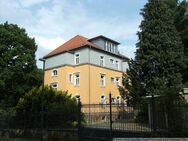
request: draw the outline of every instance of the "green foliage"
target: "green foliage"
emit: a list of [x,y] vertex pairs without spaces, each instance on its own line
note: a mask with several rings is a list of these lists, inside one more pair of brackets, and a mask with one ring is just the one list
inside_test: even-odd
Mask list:
[[6,107],[12,107],[16,105],[20,97],[22,96],[29,90],[34,86],[38,86],[41,82],[41,79],[42,75],[40,76],[39,70],[37,70],[36,62],[35,57],[35,53],[37,49],[37,46],[34,39],[29,37],[26,32],[25,29],[21,28],[14,24],[10,24],[7,22],[3,24],[0,24],[0,78],[0,105]]
[[178,31],[181,37],[184,47],[184,57],[185,67],[182,71],[183,77],[183,83],[185,87],[188,87],[188,1],[183,0],[182,2],[176,2],[176,4],[173,8],[175,12],[175,24],[176,28]]
[[182,70],[183,79],[183,83],[185,87],[188,87],[188,1],[184,0],[183,1],[173,0],[165,0],[168,6],[173,10],[174,22],[175,25],[177,30],[179,33],[184,46],[184,62],[185,66]]
[[[183,44],[174,24],[173,9],[169,8],[165,1],[157,0],[150,0],[145,6],[143,10],[142,8],[141,15],[143,16],[143,20],[140,26],[141,31],[138,32],[139,41],[137,44],[137,48],[136,53],[135,60],[130,61],[130,68],[128,72],[128,76],[130,77],[132,86],[129,88],[132,98],[136,97],[137,99],[143,96],[152,95],[159,95],[167,97],[171,100],[175,99],[179,97],[179,92],[182,88],[182,80],[181,71],[184,65],[183,60]],[[123,81],[127,81],[124,78]]]
[[29,126],[40,127],[40,124],[37,124],[40,122],[41,116],[41,112],[42,106],[41,99],[43,99],[44,109],[45,125],[49,127],[53,128],[57,127],[60,128],[68,126],[72,126],[75,120],[76,122],[77,118],[77,107],[76,100],[71,98],[71,95],[68,95],[67,92],[57,91],[53,89],[50,87],[44,87],[44,92],[42,95],[42,89],[41,87],[39,88],[34,88],[23,96],[19,101],[16,107],[17,115],[20,117],[24,117],[27,122],[28,127]]

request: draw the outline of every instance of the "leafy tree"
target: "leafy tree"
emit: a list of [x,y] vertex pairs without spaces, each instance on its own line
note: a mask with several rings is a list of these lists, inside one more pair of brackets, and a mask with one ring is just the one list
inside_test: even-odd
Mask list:
[[61,128],[67,126],[72,126],[73,124],[77,119],[77,104],[75,99],[70,97],[72,96],[67,94],[67,92],[57,91],[53,89],[50,87],[45,87],[44,89],[44,93],[42,92],[42,88],[37,88],[35,87],[27,93],[21,98],[20,99],[16,107],[16,112],[18,116],[19,121],[21,120],[22,122],[27,121],[27,126],[32,127],[40,127],[41,114],[42,104],[41,106],[42,93],[44,94],[43,96],[43,100],[45,117],[45,121],[46,125],[48,122],[48,127],[52,127],[54,128],[56,127]]
[[14,24],[10,24],[7,22],[3,24],[0,24],[0,89],[0,105],[6,107],[11,107],[16,105],[20,97],[34,86],[40,85],[42,76],[36,66],[35,53],[37,49],[37,46],[34,39],[29,37],[26,32],[25,29],[21,28]]
[[[174,24],[173,9],[169,8],[165,1],[159,0],[149,0],[145,7],[141,11],[141,15],[143,16],[143,20],[140,26],[141,31],[138,32],[139,41],[136,46],[137,46],[135,60],[130,61],[130,68],[128,72],[128,78],[126,76],[123,80],[123,84],[127,84],[127,79],[131,80],[131,85],[128,87],[125,86],[120,88],[121,95],[130,95],[132,99],[137,100],[142,96],[151,95],[159,95],[164,96],[171,99],[170,101],[179,97],[179,92],[182,88],[182,77],[180,72],[184,65],[183,60],[183,45],[179,34]],[[125,88],[128,88],[128,93],[127,93]]]

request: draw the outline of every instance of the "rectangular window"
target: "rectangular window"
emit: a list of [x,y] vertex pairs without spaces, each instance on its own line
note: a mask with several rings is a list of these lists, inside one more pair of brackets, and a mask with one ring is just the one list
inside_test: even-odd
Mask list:
[[116,98],[111,98],[111,102],[112,104],[116,104]]
[[110,59],[110,63],[114,64],[114,59]]
[[108,51],[112,52],[112,45],[113,44],[109,43],[109,48],[110,50]]
[[77,92],[75,95],[75,96],[77,104],[78,104],[78,103],[80,100],[80,96]]
[[111,77],[111,82],[114,83],[115,83],[115,78],[113,77]]
[[100,85],[101,87],[105,87],[106,83],[105,85],[105,74],[100,74]]
[[109,43],[107,41],[107,51],[109,51]]
[[121,100],[120,96],[117,96],[116,99],[116,104],[119,105],[121,104]]
[[115,53],[115,46],[113,44],[112,48],[112,52]]
[[115,48],[115,53],[118,53],[118,50],[116,45]]
[[102,108],[105,108],[106,106],[106,98],[103,94],[101,97],[100,95],[100,103]]
[[75,54],[75,64],[79,64],[80,62],[80,55],[79,54]]
[[109,42],[105,41],[105,49],[107,52],[108,48],[108,43]]
[[80,84],[80,73],[75,73],[74,76],[74,84],[75,86],[79,86]]
[[105,62],[104,57],[104,56],[100,56],[100,66],[104,66],[104,60]]
[[53,69],[52,72],[52,77],[58,76],[58,70],[57,69]]
[[69,74],[68,77],[69,84],[70,83],[74,82],[73,81],[73,74]]
[[120,78],[118,77],[116,77],[116,86],[119,87],[120,85]]
[[119,61],[116,61],[116,69],[120,70],[119,69]]
[[51,82],[51,86],[52,88],[57,90],[58,86],[58,83],[56,82],[52,83]]

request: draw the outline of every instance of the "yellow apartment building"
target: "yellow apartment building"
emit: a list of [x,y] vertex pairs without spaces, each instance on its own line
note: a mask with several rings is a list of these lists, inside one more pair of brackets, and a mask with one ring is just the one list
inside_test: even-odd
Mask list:
[[112,103],[121,103],[122,100],[119,94],[118,86],[122,84],[121,83],[122,73],[125,72],[128,66],[128,58],[124,56],[119,53],[118,48],[119,43],[111,39],[101,35],[90,39],[77,35],[60,46],[51,52],[47,55],[43,57],[45,60],[45,71],[44,84],[49,85],[53,88],[59,90],[66,91],[77,99],[79,98],[83,104],[104,104],[109,102],[109,93],[112,92]]

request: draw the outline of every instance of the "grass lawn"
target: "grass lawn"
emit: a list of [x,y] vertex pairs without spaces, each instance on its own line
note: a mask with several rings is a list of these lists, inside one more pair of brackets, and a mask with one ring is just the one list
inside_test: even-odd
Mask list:
[[30,139],[16,138],[4,138],[0,137],[0,141],[37,141],[39,140]]

